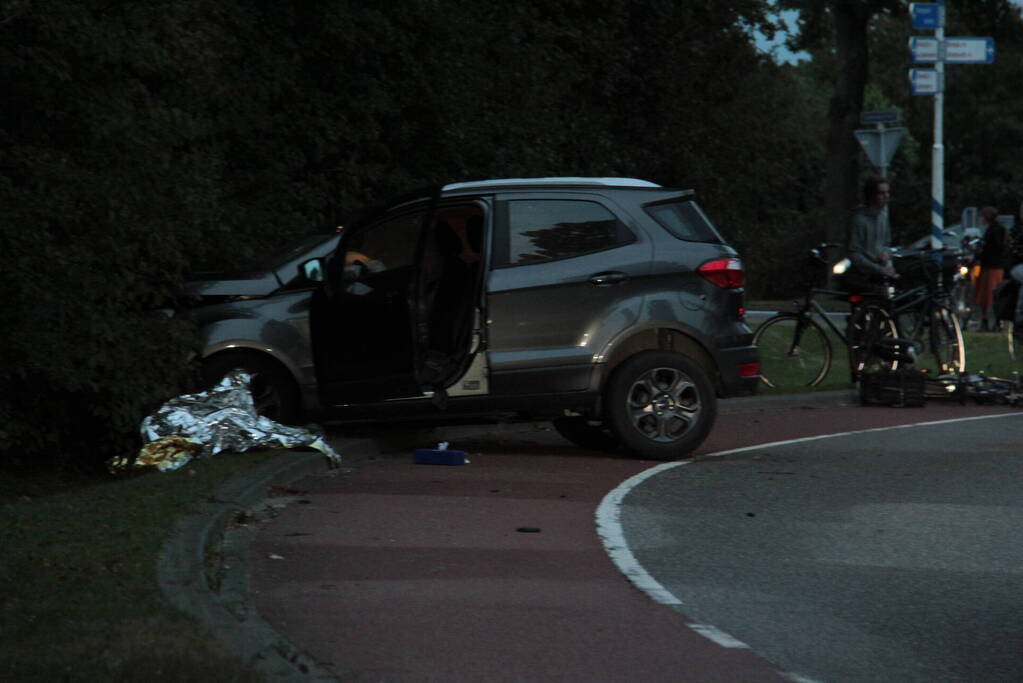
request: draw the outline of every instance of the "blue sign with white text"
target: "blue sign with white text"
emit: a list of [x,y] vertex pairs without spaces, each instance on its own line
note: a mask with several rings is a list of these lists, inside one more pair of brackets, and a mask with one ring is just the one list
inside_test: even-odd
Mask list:
[[913,95],[933,95],[942,91],[941,84],[941,76],[936,69],[910,69],[909,75],[911,84],[911,90]]
[[933,30],[941,27],[941,8],[939,3],[922,3],[911,3],[910,9],[912,20],[912,28],[918,30]]
[[945,39],[943,60],[947,63],[986,64],[993,62],[995,51],[994,39],[989,37],[954,37]]

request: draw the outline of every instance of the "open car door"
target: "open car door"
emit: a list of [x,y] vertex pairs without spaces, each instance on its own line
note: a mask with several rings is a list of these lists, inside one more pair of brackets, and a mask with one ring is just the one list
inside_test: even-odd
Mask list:
[[415,369],[415,348],[411,318],[419,268],[421,239],[430,214],[430,203],[425,201],[404,211],[389,214],[375,221],[353,228],[351,233],[343,235],[337,251],[327,267],[325,285],[315,297],[311,307],[311,334],[321,398],[326,406],[370,402],[420,395]]
[[484,262],[482,245],[486,212],[482,203],[464,203],[438,206],[422,239],[422,264],[414,294],[413,322],[415,331],[416,379],[421,389],[442,399],[448,386],[464,373],[470,362],[481,289],[481,279]]
[[321,399],[325,405],[363,404],[392,399],[422,396],[426,391],[443,397],[444,389],[466,369],[480,289],[484,208],[472,202],[438,208],[436,196],[352,229],[342,240],[326,271],[326,284],[317,294],[311,306],[311,333]]

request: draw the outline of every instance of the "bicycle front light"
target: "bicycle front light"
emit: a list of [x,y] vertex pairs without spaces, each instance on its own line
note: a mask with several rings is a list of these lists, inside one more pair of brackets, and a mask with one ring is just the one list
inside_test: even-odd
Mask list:
[[841,275],[845,273],[851,265],[850,259],[845,258],[835,263],[832,269],[833,274],[837,275]]

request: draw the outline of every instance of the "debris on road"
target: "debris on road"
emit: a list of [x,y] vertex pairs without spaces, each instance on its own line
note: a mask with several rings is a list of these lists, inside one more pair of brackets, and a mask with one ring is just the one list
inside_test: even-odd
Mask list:
[[416,449],[414,453],[414,463],[419,464],[442,465],[461,465],[468,464],[469,460],[466,452],[458,450],[448,450],[449,442],[442,442],[438,444],[436,449]]
[[906,368],[887,370],[865,374],[860,384],[861,405],[880,405],[898,407],[923,406],[926,399],[935,399],[945,401],[956,401],[964,405],[968,402],[1016,406],[1023,406],[1023,379],[1018,375],[1013,379],[990,377],[984,374],[947,374],[931,377],[926,373]]
[[340,462],[340,456],[318,435],[306,429],[282,425],[257,413],[249,386],[251,375],[243,370],[236,369],[227,374],[218,384],[208,391],[184,395],[168,401],[141,423],[141,434],[145,444],[135,458],[119,457],[108,461],[108,468],[114,473],[132,468],[154,467],[161,472],[178,469],[196,457],[209,457],[225,451],[241,452],[257,448],[287,448],[308,447],[323,453],[334,467]]

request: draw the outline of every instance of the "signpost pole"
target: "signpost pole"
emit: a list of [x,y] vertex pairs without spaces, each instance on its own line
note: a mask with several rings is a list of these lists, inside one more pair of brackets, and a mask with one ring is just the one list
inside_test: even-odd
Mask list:
[[[940,249],[943,245],[944,215],[944,157],[943,134],[943,114],[944,88],[940,86],[934,96],[934,138],[932,154],[932,246]],[[942,50],[945,36],[945,0],[939,0],[938,5],[939,18],[938,25],[935,29],[935,36]],[[944,84],[944,75],[945,63],[943,57],[934,64],[939,84]]]
[[[878,133],[880,149],[880,159],[883,160],[887,159],[885,145],[885,134],[884,136],[885,127],[883,123],[878,123],[876,126]],[[887,178],[887,162],[883,161],[880,169],[882,178]]]
[[[946,1],[910,3],[911,24],[915,30],[935,30],[935,38],[910,38],[911,57],[914,63],[934,62],[934,70],[910,69],[912,94],[934,94],[934,139],[932,153],[932,206],[931,213],[932,229],[931,242],[933,247],[942,248],[943,242],[945,194],[944,170],[943,115],[946,63],[987,64],[994,60],[994,38],[961,37],[945,40],[946,6]],[[941,260],[937,251],[934,255],[936,260]]]

